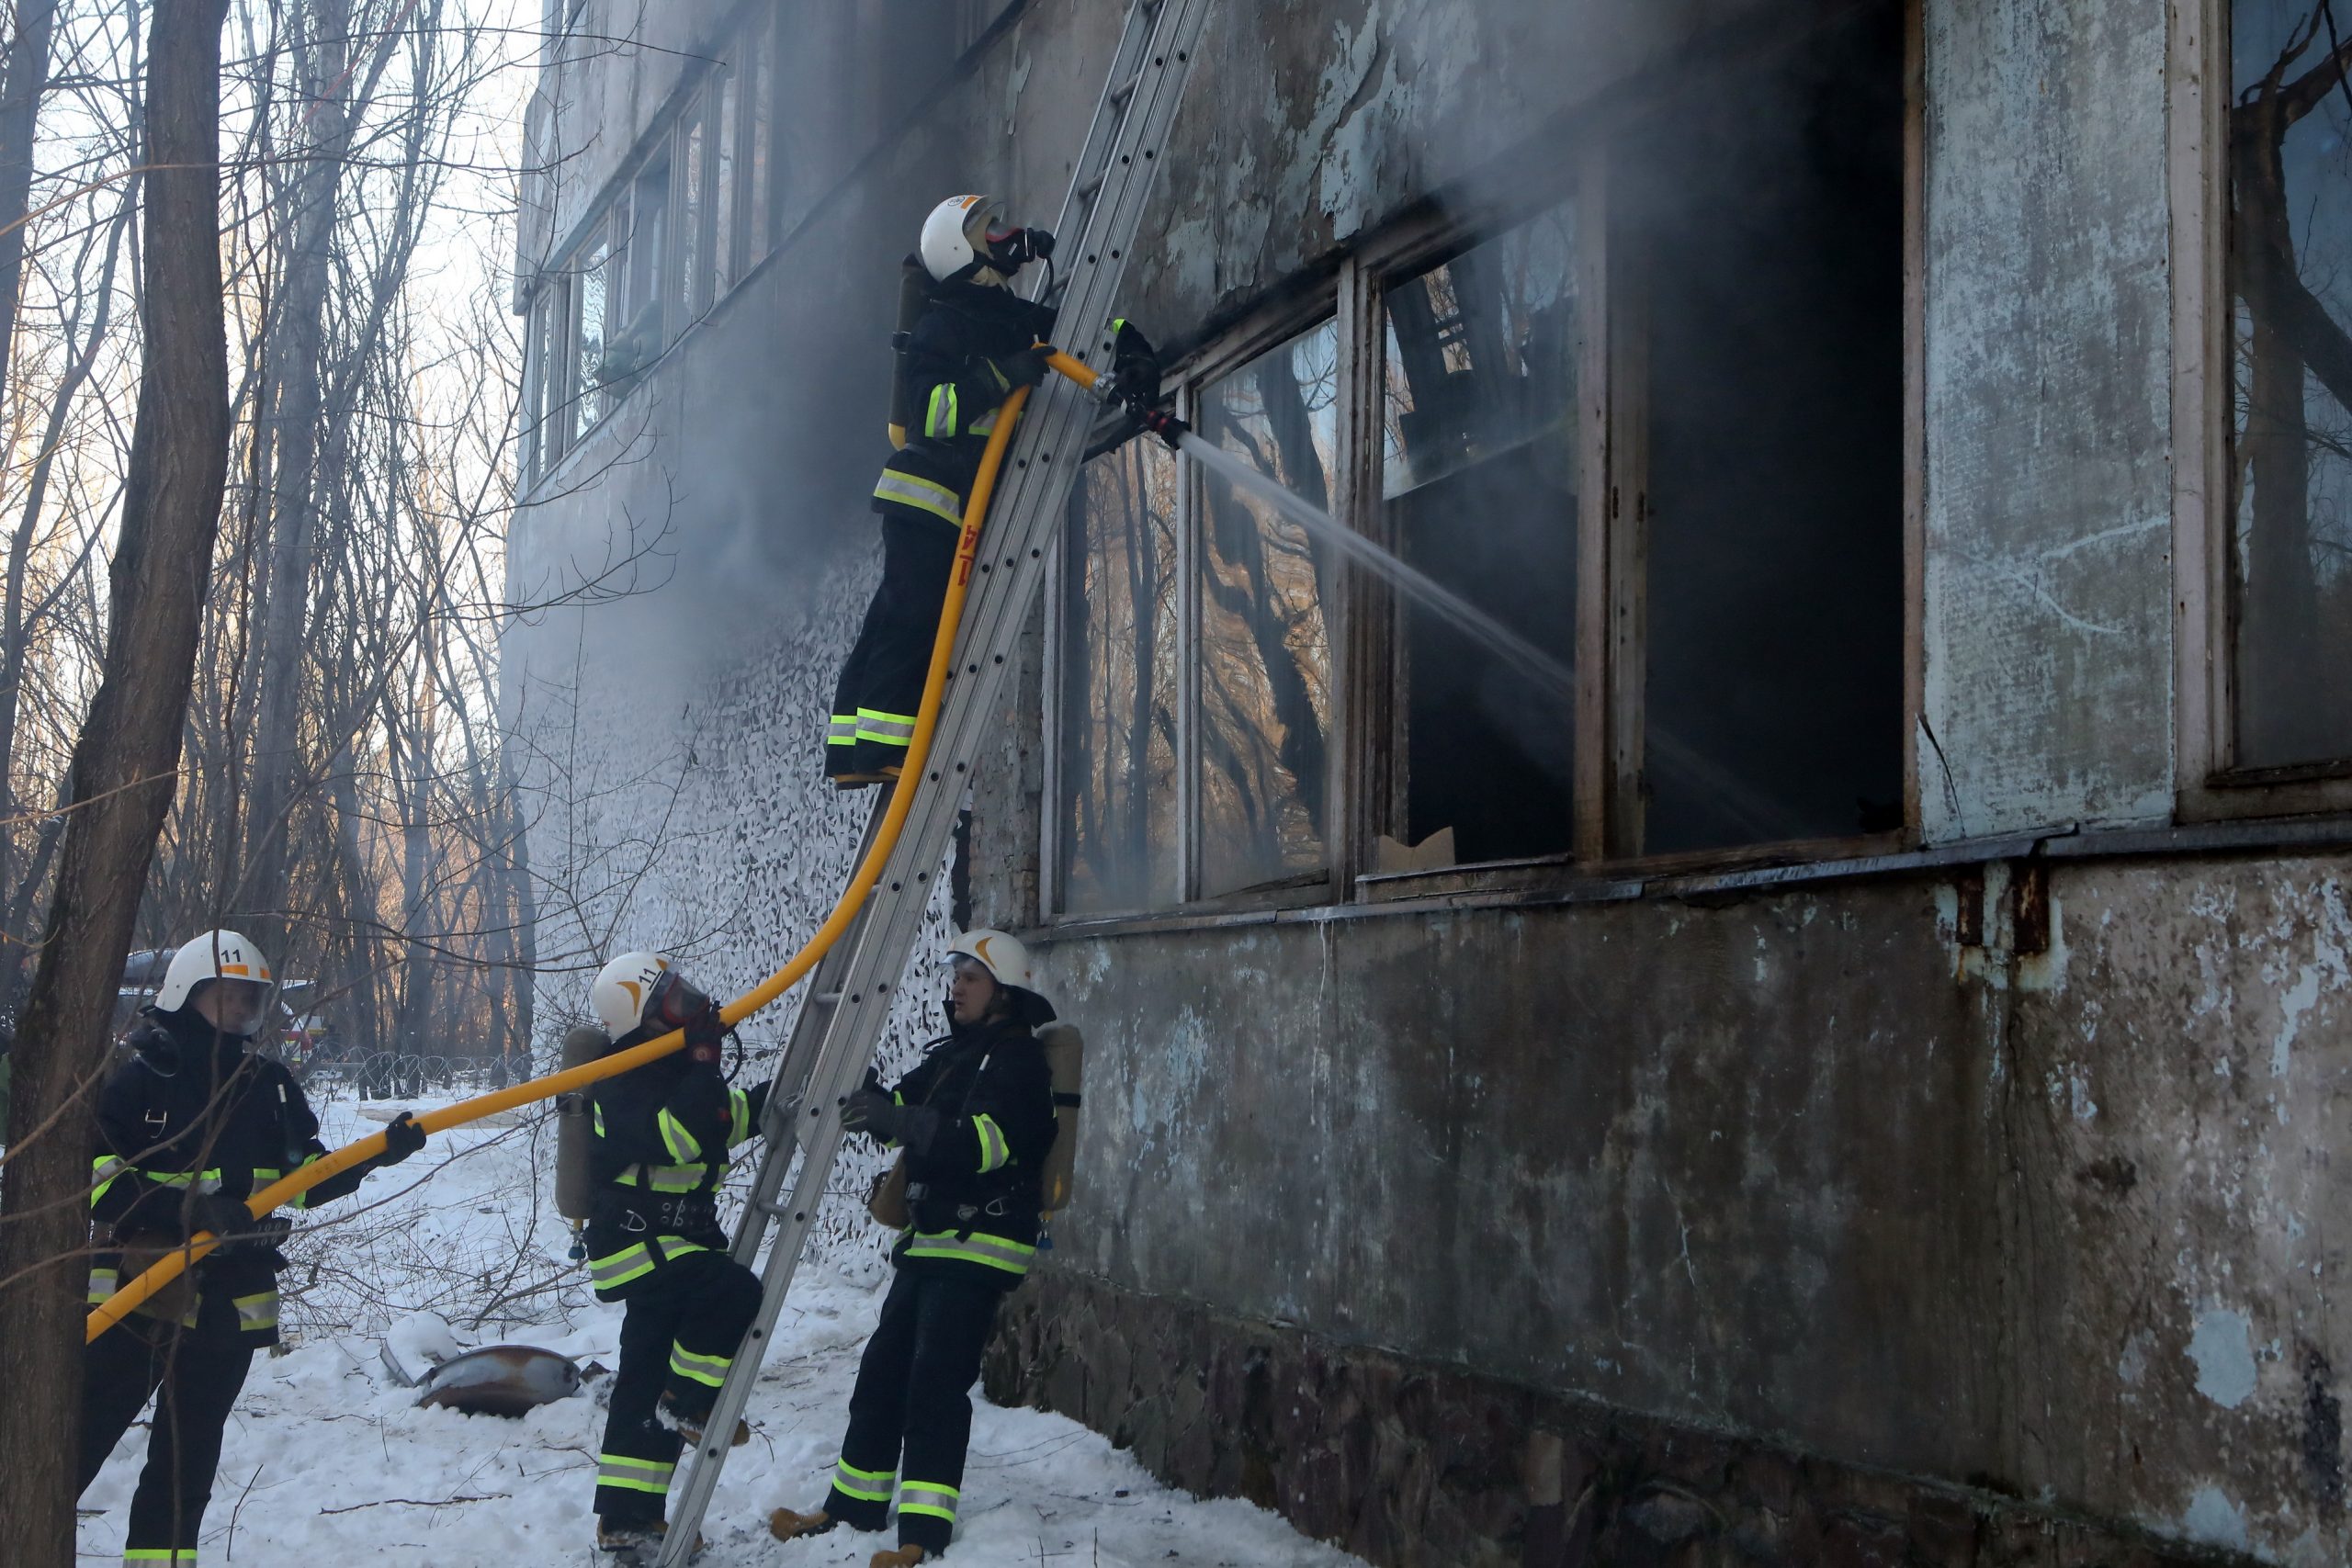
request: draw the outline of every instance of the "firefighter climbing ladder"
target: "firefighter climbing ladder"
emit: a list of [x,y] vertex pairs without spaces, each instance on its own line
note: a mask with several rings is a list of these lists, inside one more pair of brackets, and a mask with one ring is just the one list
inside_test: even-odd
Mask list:
[[[996,698],[1039,583],[1101,404],[1072,382],[1055,377],[1032,396],[1013,433],[990,523],[962,570],[977,572],[922,778],[900,781],[915,791],[906,822],[876,887],[850,929],[820,961],[782,1060],[767,1113],[765,1150],[732,1252],[751,1267],[767,1247],[762,1303],[673,1497],[661,1568],[681,1568],[689,1557],[839,1151],[838,1101],[858,1086],[872,1058],[924,917],[977,756],[1000,728]],[[1068,278],[1056,336],[1075,358],[1107,364],[1115,299],[1211,0],[1134,0],[1056,232],[1057,262]],[[889,804],[886,795],[866,831],[870,844]]]

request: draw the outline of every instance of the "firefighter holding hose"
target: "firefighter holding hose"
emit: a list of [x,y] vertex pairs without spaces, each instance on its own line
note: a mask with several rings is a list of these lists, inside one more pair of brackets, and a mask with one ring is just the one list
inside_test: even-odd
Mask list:
[[[280,1216],[253,1217],[245,1199],[325,1154],[317,1119],[288,1068],[247,1049],[266,1021],[276,987],[269,966],[250,941],[225,929],[199,934],[175,952],[157,995],[126,1039],[100,1095],[91,1200],[94,1230],[89,1299],[94,1305],[202,1231],[222,1243],[85,1347],[77,1492],[85,1490],[151,1395],[156,1402],[143,1464],[130,1504],[124,1562],[192,1568],[229,1418],[255,1352],[278,1342],[277,1275],[288,1263],[279,1247],[292,1224]],[[399,1163],[424,1146],[425,1134],[404,1111],[384,1131],[385,1153],[321,1181],[292,1202],[301,1208],[355,1192],[369,1171]]]
[[[883,534],[884,571],[838,682],[826,739],[826,774],[841,789],[857,788],[895,779],[903,768],[969,493],[1002,404],[1016,389],[1035,387],[1046,375],[1055,311],[1012,292],[1012,278],[1033,259],[1050,267],[1055,238],[1046,230],[1011,225],[992,197],[964,194],[938,204],[922,228],[918,253],[903,262],[890,433],[895,448],[872,494]],[[1158,397],[1159,367],[1150,344],[1128,322],[1113,328],[1120,384],[1132,394],[1148,386],[1148,401]]]
[[[609,960],[592,983],[591,1004],[618,1052],[683,1029],[684,1049],[594,1085],[592,1097],[591,1210],[584,1240],[596,1298],[627,1304],[595,1491],[599,1561],[614,1568],[650,1568],[662,1551],[668,1488],[683,1445],[700,1442],[716,1397],[762,1300],[758,1277],[730,1257],[715,1195],[735,1149],[756,1132],[771,1085],[732,1089],[721,1072],[724,1023],[718,1006],[661,954],[633,951]],[[749,1440],[740,1423],[731,1442]]]

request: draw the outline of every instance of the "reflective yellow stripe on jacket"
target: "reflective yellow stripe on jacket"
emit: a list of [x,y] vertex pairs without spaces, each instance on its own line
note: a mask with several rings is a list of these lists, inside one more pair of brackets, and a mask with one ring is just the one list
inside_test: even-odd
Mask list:
[[892,469],[885,469],[873,493],[875,498],[935,515],[960,528],[962,523],[960,496],[946,486]]
[[664,1235],[628,1246],[612,1253],[587,1260],[593,1288],[601,1295],[651,1273],[658,1264],[654,1249],[659,1248],[660,1262],[711,1249],[676,1236]]
[[1035,1255],[1036,1247],[1005,1238],[977,1233],[968,1235],[951,1231],[936,1233],[916,1233],[910,1235],[905,1254],[908,1258],[939,1258],[971,1262],[1019,1276],[1026,1273]]
[[697,1163],[674,1166],[630,1165],[615,1179],[616,1184],[627,1187],[644,1187],[657,1192],[680,1193],[695,1190],[707,1179],[710,1167]]

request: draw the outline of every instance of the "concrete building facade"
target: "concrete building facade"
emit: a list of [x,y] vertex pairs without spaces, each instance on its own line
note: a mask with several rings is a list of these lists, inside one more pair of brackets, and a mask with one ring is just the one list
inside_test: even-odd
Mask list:
[[[2352,1054],[2352,84],[2328,6],[2299,0],[1280,0],[1214,15],[1127,283],[1195,427],[1475,607],[1450,613],[1340,557],[1247,491],[1136,444],[1091,462],[935,919],[1003,924],[1031,938],[1091,1047],[1078,1200],[991,1351],[989,1390],[1078,1415],[1186,1487],[1249,1496],[1381,1563],[2342,1562],[2351,1558],[2333,1288],[2352,1201],[2330,1180]],[[663,942],[739,987],[776,964],[831,906],[863,812],[819,777],[830,684],[870,584],[897,263],[933,201],[970,188],[1050,221],[1121,20],[1105,0],[782,6],[770,0],[552,0],[514,303],[529,321],[531,406],[503,677],[538,891],[543,1019],[560,1028],[608,942]],[[871,1247],[845,1209],[829,1245]]]

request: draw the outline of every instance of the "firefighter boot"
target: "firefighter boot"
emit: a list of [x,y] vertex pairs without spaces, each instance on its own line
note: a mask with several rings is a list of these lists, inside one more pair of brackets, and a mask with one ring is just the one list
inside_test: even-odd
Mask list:
[[902,1545],[895,1549],[878,1551],[870,1558],[868,1568],[915,1568],[926,1561],[926,1552],[922,1547],[914,1545]]
[[820,1509],[803,1514],[782,1506],[773,1511],[769,1523],[772,1535],[778,1540],[784,1541],[823,1534],[832,1529],[841,1522]]
[[[668,1528],[666,1520],[645,1524],[609,1526],[599,1520],[596,1537],[597,1568],[653,1568],[660,1557]],[[698,1533],[688,1558],[689,1563],[699,1559],[707,1543]]]
[[[679,1434],[690,1447],[699,1447],[704,1439],[706,1416],[688,1415],[676,1409],[670,1393],[665,1390],[657,1402],[654,1416],[660,1425]],[[738,1419],[729,1447],[741,1447],[750,1442],[751,1431],[746,1421]]]

